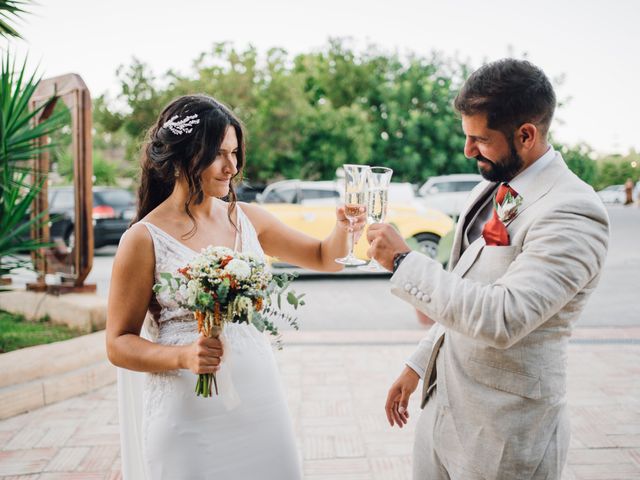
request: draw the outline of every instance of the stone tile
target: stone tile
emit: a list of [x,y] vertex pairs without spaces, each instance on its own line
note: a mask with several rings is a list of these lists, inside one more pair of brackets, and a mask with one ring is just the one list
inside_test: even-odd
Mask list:
[[37,480],[41,478],[40,474],[30,474],[32,475],[3,476],[2,479],[5,480]]
[[571,467],[576,477],[581,480],[637,480],[640,476],[640,468],[632,463],[620,463],[616,464],[586,465],[574,465]]
[[40,476],[37,480],[104,480],[105,476],[105,473],[72,472],[54,472],[50,473],[45,473]]
[[347,433],[345,434],[338,434],[334,437],[336,457],[340,458],[355,457],[364,457],[366,453],[363,436],[360,434],[351,434]]
[[85,427],[78,429],[69,439],[66,444],[68,446],[86,446],[109,445],[119,445],[119,426],[115,425],[102,425],[104,426]]
[[4,450],[20,450],[34,448],[46,434],[46,429],[38,428],[26,428],[19,431],[12,437],[10,441],[5,444]]
[[42,472],[51,459],[57,453],[55,449],[33,449],[24,450],[16,450],[0,451],[0,477],[5,476],[13,475],[36,474]]
[[393,456],[391,457],[377,457],[371,458],[372,468],[375,480],[411,480],[412,476],[412,461],[411,456]]
[[581,465],[598,464],[623,463],[628,461],[628,456],[625,451],[615,448],[592,448],[588,449],[571,449],[568,454],[567,465],[577,464]]
[[328,459],[336,457],[336,451],[334,437],[331,435],[307,435],[302,439],[303,445],[303,459],[307,460]]
[[629,457],[630,457],[631,461],[640,467],[640,449],[633,449],[625,451]]
[[38,447],[61,447],[65,445],[65,444],[74,433],[76,431],[76,427],[72,425],[70,426],[61,426],[57,428],[51,428],[47,429],[44,435],[38,442],[35,446]]
[[111,470],[113,465],[120,450],[119,445],[115,446],[107,445],[93,446],[88,453],[87,453],[82,462],[77,468],[78,471],[87,472],[102,472],[103,476],[107,471]]
[[364,474],[371,475],[371,468],[367,459],[363,458],[356,459],[338,459],[316,460],[304,461],[304,476],[311,478],[314,476],[323,476],[335,478],[344,478],[339,475],[362,475]]
[[46,471],[51,472],[71,472],[76,470],[90,451],[90,447],[68,447],[64,448],[61,448],[56,455],[46,467]]

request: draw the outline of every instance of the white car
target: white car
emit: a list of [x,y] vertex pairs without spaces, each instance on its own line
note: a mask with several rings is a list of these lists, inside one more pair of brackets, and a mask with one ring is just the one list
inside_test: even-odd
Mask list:
[[448,175],[431,177],[419,188],[418,193],[422,197],[425,206],[439,210],[455,219],[459,216],[467,198],[471,191],[477,184],[483,180],[482,176],[478,174],[454,174]]
[[626,200],[626,195],[624,185],[611,185],[597,192],[604,204],[623,204]]

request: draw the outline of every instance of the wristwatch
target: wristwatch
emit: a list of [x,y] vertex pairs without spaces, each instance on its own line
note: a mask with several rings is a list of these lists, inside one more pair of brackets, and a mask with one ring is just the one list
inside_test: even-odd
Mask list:
[[410,251],[408,252],[399,253],[394,256],[393,263],[393,273],[395,273],[406,256],[409,255]]

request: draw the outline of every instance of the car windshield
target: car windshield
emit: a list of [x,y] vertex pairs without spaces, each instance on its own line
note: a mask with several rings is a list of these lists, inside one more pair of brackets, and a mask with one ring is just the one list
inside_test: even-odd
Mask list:
[[340,194],[337,190],[329,189],[312,189],[304,188],[302,191],[303,200],[323,199],[334,198],[339,198]]
[[287,188],[275,189],[275,188],[267,193],[264,200],[265,203],[293,203],[295,199],[296,193],[296,189],[289,187]]
[[473,190],[473,188],[480,182],[478,181],[461,181],[459,182],[455,182],[455,191],[462,192],[467,192]]
[[94,204],[100,204],[109,205],[115,207],[121,207],[131,205],[135,203],[133,195],[129,191],[125,190],[103,190],[105,191],[96,192],[94,195]]
[[50,191],[50,208],[59,209],[69,209],[74,207],[74,192],[71,190],[60,190],[56,191]]

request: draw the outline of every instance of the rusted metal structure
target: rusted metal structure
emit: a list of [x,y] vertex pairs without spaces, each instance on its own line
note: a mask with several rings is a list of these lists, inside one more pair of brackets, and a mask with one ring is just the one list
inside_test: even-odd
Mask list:
[[[74,170],[75,216],[74,221],[74,241],[70,250],[63,245],[51,247],[34,253],[32,259],[39,278],[35,283],[27,284],[27,289],[59,294],[74,292],[95,292],[96,288],[95,284],[85,284],[85,280],[92,268],[94,251],[93,225],[92,212],[93,205],[92,182],[93,171],[92,158],[92,109],[90,93],[82,78],[76,74],[68,74],[42,80],[30,101],[34,109],[55,98],[42,112],[38,121],[42,121],[51,115],[57,102],[62,101],[71,112],[72,151]],[[46,183],[35,201],[32,216],[48,209],[48,189]],[[34,162],[34,172],[46,175],[49,171],[50,162],[49,155],[45,151]],[[48,217],[47,221],[33,232],[34,237],[50,241]],[[59,273],[62,280],[59,284],[47,285],[44,278],[47,273]],[[48,138],[42,137],[39,142],[48,143]]]

